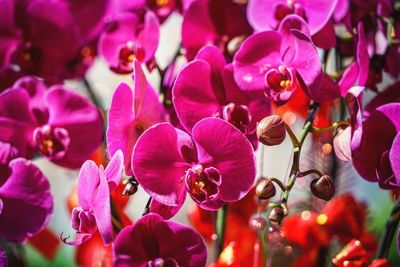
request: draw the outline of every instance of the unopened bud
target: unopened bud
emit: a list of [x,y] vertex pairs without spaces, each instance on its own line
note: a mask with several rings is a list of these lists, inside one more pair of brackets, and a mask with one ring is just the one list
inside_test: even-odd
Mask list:
[[278,116],[276,115],[273,115],[266,117],[262,120],[260,122],[257,127],[257,134],[258,140],[262,143],[267,146],[272,146],[280,144],[283,142],[286,136],[286,132],[285,125],[284,121]]
[[279,207],[274,207],[271,211],[268,217],[268,218],[270,221],[280,223],[286,215],[284,209],[282,207],[278,206]]
[[276,195],[276,190],[274,185],[272,181],[270,179],[266,178],[261,178],[257,184],[256,187],[255,192],[257,197],[262,200],[266,200],[271,198]]
[[312,181],[310,185],[310,188],[313,195],[319,198],[327,201],[331,199],[334,196],[335,192],[335,186],[332,179],[329,175],[324,175],[319,178]]
[[125,186],[125,187],[123,191],[122,196],[131,195],[135,194],[137,192],[139,184],[135,177],[131,177],[123,181],[123,183]]
[[266,228],[267,222],[265,218],[260,215],[256,214],[250,218],[249,223],[250,228],[252,229],[258,234]]

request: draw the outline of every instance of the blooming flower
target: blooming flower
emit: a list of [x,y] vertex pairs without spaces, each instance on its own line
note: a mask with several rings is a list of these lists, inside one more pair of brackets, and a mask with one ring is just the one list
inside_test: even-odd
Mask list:
[[[400,152],[400,124],[398,118],[400,114],[400,103],[390,103],[382,105],[373,110],[369,110],[368,117],[363,120],[361,110],[361,96],[363,89],[362,87],[354,87],[349,90],[346,100],[349,109],[351,126],[351,140],[342,140],[344,146],[350,146],[351,150],[351,156],[355,168],[361,176],[368,181],[379,182],[379,185],[385,188],[394,188],[400,186],[400,163],[398,155]],[[375,126],[380,124],[380,128]]]
[[326,49],[335,46],[335,35],[333,25],[330,20],[337,4],[337,0],[289,0],[291,1],[283,0],[250,0],[248,6],[247,13],[250,23],[256,31],[261,31],[273,29],[276,29],[282,20],[289,15],[294,14],[303,18],[307,23],[314,41],[318,43],[317,45]]
[[17,65],[23,73],[37,75],[46,79],[59,81],[64,78],[82,77],[87,69],[92,63],[95,53],[93,46],[99,32],[100,23],[106,11],[109,1],[105,0],[97,1],[68,1],[64,0],[54,1],[24,1],[6,0],[1,3],[2,17],[0,33],[1,44],[0,49],[0,68],[9,65]]
[[255,178],[255,160],[252,146],[242,133],[230,124],[220,119],[214,118],[207,118],[198,122],[192,129],[191,136],[167,123],[158,124],[148,129],[138,140],[135,147],[132,159],[133,172],[143,188],[153,199],[167,206],[181,207],[186,197],[186,190],[194,201],[199,204],[203,209],[216,210],[221,207],[224,203],[236,201],[244,197],[251,187]]
[[270,115],[270,104],[261,98],[256,99],[252,99],[239,89],[234,80],[231,66],[227,65],[222,53],[214,46],[206,46],[199,51],[194,61],[190,62],[179,74],[175,83],[173,90],[173,102],[179,119],[186,130],[190,132],[195,124],[200,120],[207,117],[219,117],[229,122],[245,134],[252,142],[255,147],[257,146],[255,135],[256,124],[264,117]]
[[149,127],[157,123],[165,121],[165,112],[156,92],[153,88],[147,81],[139,62],[135,59],[134,66],[134,88],[133,92],[126,83],[121,83],[117,88],[112,97],[108,118],[107,139],[108,152],[112,156],[117,150],[121,149],[124,156],[125,170],[128,175],[132,175],[131,164],[131,158],[134,145],[141,134]]
[[102,119],[98,110],[85,98],[65,88],[61,85],[55,85],[45,91],[44,84],[32,77],[17,81],[14,88],[9,89],[0,94],[0,141],[11,143],[17,150],[19,156],[32,158],[37,150],[56,164],[70,168],[78,168],[102,142]]
[[159,37],[159,23],[157,18],[154,13],[150,11],[146,11],[143,15],[142,12],[124,12],[118,13],[112,16],[107,26],[100,36],[99,43],[99,52],[107,62],[111,70],[117,73],[124,74],[133,72],[134,58],[143,63],[149,63],[153,58],[158,45]]
[[300,17],[293,15],[285,18],[280,25],[277,31],[266,31],[255,34],[245,40],[235,56],[233,61],[234,75],[236,81],[240,88],[244,90],[264,90],[267,97],[279,105],[285,104],[292,96],[295,91],[300,87],[312,99],[319,102],[331,100],[339,96],[339,94],[328,78],[323,75],[320,59],[317,50],[308,36],[309,32],[306,24]]
[[23,158],[19,158],[11,159],[15,156],[7,143],[0,143],[1,166],[7,161],[9,169],[7,178],[2,168],[0,175],[2,179],[0,186],[0,236],[10,241],[20,243],[39,232],[47,225],[51,217],[53,209],[53,198],[50,190],[50,186],[46,178],[42,173],[35,165]]
[[75,241],[67,241],[68,238],[62,238],[65,243],[72,245],[79,245],[85,242],[93,236],[98,229],[105,245],[109,244],[113,239],[113,234],[112,219],[110,203],[110,194],[117,186],[121,178],[123,167],[123,156],[121,151],[117,151],[111,159],[105,170],[101,164],[98,168],[95,163],[89,160],[84,163],[80,171],[77,188],[78,200],[79,206],[73,209],[71,222],[72,226],[77,232]]
[[[136,266],[140,267],[153,266],[186,266],[201,267],[205,266],[207,255],[207,250],[203,240],[199,234],[189,227],[172,221],[165,221],[157,214],[150,213],[142,217],[134,224],[123,229],[116,238],[114,246],[114,262],[115,266]],[[175,242],[171,247],[171,240]]]
[[194,58],[199,50],[205,45],[209,44],[213,44],[220,48],[225,52],[227,52],[229,42],[235,38],[242,38],[251,34],[252,33],[252,29],[247,21],[246,14],[246,6],[231,0],[196,0],[191,3],[189,7],[185,12],[182,24],[182,45],[185,49],[187,58],[190,60]]

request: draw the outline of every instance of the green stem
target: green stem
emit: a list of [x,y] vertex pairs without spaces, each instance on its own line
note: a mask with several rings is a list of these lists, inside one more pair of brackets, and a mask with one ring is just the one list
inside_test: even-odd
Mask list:
[[330,125],[330,126],[322,128],[319,128],[312,126],[311,131],[313,133],[319,134],[324,132],[334,130],[340,127],[344,126],[348,126],[351,124],[347,121],[337,121]]
[[385,230],[383,235],[380,241],[379,246],[377,252],[377,258],[387,258],[389,253],[390,247],[396,232],[397,226],[399,222],[400,218],[400,198],[399,198],[396,203],[392,210],[391,214],[386,224]]
[[289,196],[291,190],[294,185],[298,175],[300,166],[300,154],[302,146],[308,134],[311,130],[313,122],[315,118],[319,105],[319,103],[311,103],[305,122],[303,129],[298,140],[298,144],[293,146],[293,163],[291,168],[289,181],[284,192],[281,202],[283,203],[287,203]]
[[224,206],[217,211],[216,229],[217,239],[217,253],[216,257],[218,257],[221,253],[223,249],[224,245],[225,233],[226,219],[227,215],[227,211],[228,207],[226,203]]

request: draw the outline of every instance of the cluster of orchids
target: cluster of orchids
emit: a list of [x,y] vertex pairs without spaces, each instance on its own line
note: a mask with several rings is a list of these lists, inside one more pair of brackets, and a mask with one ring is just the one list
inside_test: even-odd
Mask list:
[[[392,0],[54,0],[0,0],[0,266],[26,266],[21,243],[30,242],[50,258],[55,255],[46,243],[77,246],[76,263],[80,265],[159,267],[176,266],[186,267],[291,266],[390,267],[400,263],[388,259],[400,216],[400,156],[400,2]],[[337,173],[339,164],[351,164],[362,179],[379,184],[378,190],[392,190],[394,206],[383,232],[377,237],[368,227],[368,207],[353,196],[338,189],[341,179]],[[68,203],[74,235],[70,237],[68,228],[51,242],[47,226],[54,212],[54,197],[47,178],[34,161],[42,156],[60,167],[78,170],[76,187]],[[85,77],[94,64],[107,65],[110,74],[132,76],[132,85],[122,82],[114,90],[109,106],[101,105],[100,95]],[[286,177],[265,177],[263,171],[265,152],[283,143],[287,138],[292,148]],[[159,35],[168,22],[179,28],[180,40],[164,67],[157,59],[159,44],[170,40]],[[134,221],[124,212],[140,186],[148,196],[148,203],[135,203],[144,213]],[[172,220],[189,197],[193,204],[188,214],[192,227]],[[299,203],[292,192],[297,183],[307,184],[307,199]],[[306,153],[322,154],[323,165],[306,166],[303,162]],[[86,91],[86,97],[72,88],[69,80],[77,80]],[[304,123],[300,130],[294,123],[297,117]],[[158,76],[160,82],[152,83],[149,74]]]

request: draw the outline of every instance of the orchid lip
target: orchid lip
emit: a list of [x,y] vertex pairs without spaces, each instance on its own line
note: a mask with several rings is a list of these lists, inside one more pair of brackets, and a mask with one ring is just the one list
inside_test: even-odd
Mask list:
[[196,165],[189,169],[186,173],[185,178],[185,182],[186,188],[189,193],[194,200],[199,203],[203,203],[209,201],[214,201],[218,199],[220,192],[219,187],[221,183],[221,177],[220,173],[217,168],[211,167],[207,167],[205,168],[201,165]]
[[229,103],[229,104],[223,107],[222,116],[223,119],[227,121],[233,125],[243,133],[247,133],[247,129],[249,124],[251,120],[251,116],[247,106],[245,105],[240,105],[232,103]]
[[63,158],[67,150],[70,143],[70,140],[68,132],[66,129],[59,127],[53,127],[47,124],[36,128],[33,134],[33,140],[35,145],[39,151],[47,157],[51,159],[57,160]]

